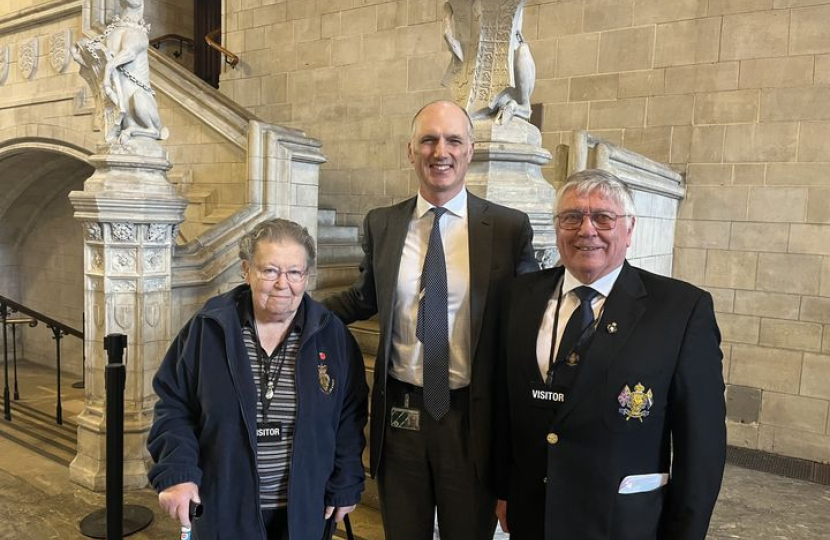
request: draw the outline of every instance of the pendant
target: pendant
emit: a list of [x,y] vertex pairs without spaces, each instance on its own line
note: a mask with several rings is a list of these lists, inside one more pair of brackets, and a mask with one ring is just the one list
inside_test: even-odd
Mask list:
[[269,400],[273,399],[274,395],[274,383],[270,381],[267,384],[267,389],[265,394],[265,398]]

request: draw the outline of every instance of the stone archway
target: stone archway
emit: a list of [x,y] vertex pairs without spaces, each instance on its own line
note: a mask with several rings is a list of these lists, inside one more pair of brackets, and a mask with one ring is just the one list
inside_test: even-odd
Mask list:
[[[16,138],[0,142],[0,293],[74,328],[81,329],[84,309],[83,288],[83,238],[80,226],[73,218],[73,209],[68,197],[70,191],[82,188],[84,180],[92,174],[93,169],[86,159],[86,151],[70,141],[78,138],[69,136],[69,142],[29,137]],[[54,363],[54,344],[38,331],[20,333],[20,345],[28,360],[52,367]],[[62,349],[62,370],[81,376],[83,344],[80,340],[66,340]],[[37,132],[37,126],[32,126],[30,131]]]

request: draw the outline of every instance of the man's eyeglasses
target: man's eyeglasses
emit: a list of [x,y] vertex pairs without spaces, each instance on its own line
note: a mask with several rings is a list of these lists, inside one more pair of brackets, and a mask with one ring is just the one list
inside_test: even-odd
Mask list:
[[283,271],[276,268],[267,267],[262,269],[258,268],[256,270],[258,278],[267,282],[274,282],[279,280],[280,276],[284,275],[289,283],[298,283],[304,280],[307,274],[307,270],[303,271],[299,270],[289,270]]
[[559,213],[555,216],[559,227],[564,230],[578,230],[581,226],[585,217],[588,216],[594,228],[598,230],[610,230],[614,228],[619,217],[629,217],[625,214],[619,215],[612,212],[582,212],[571,211]]

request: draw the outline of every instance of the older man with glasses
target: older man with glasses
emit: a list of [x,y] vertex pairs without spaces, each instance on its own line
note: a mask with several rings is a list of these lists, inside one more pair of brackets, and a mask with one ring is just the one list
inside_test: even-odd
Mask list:
[[704,540],[720,486],[725,460],[725,411],[720,338],[710,294],[689,284],[634,268],[625,261],[636,220],[633,200],[627,187],[613,173],[588,169],[572,175],[558,192],[556,221],[557,243],[563,266],[515,279],[505,314],[506,350],[502,354],[497,484],[499,521],[512,540],[576,538],[583,540]]

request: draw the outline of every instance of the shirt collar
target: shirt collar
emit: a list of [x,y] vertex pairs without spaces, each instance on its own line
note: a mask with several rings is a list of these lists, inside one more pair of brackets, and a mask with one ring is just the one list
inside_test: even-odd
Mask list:
[[[463,189],[442,207],[454,215],[462,218],[466,216],[467,212],[467,189]],[[416,212],[416,216],[420,219],[435,206],[422,197],[419,190],[417,197]]]
[[589,286],[604,296],[608,297],[622,269],[622,264],[601,278],[592,283],[586,284],[581,283],[577,278],[573,276],[567,268],[565,269],[564,278],[562,289],[563,296],[567,294],[577,287],[585,285]]

